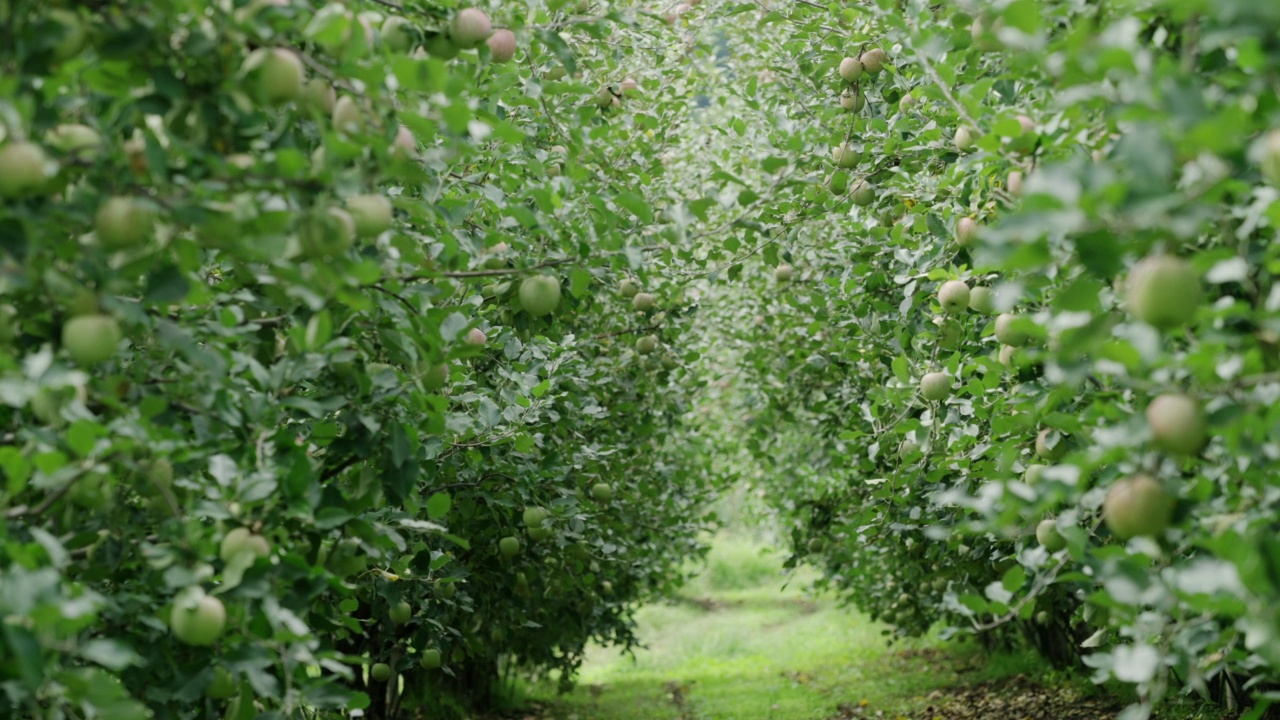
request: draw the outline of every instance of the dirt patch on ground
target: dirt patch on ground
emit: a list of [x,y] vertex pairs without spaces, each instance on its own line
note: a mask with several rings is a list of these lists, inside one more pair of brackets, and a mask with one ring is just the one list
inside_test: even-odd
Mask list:
[[965,682],[964,676],[977,668],[952,661],[947,663],[947,655],[934,649],[902,651],[895,656],[899,660],[945,664],[961,678],[955,686],[933,691],[927,698],[924,709],[911,712],[892,712],[864,705],[841,705],[832,720],[851,720],[865,718],[893,720],[1113,720],[1123,708],[1123,704],[1104,695],[1087,695],[1074,688],[1059,686],[1047,686],[1034,679],[1021,675],[979,682]]

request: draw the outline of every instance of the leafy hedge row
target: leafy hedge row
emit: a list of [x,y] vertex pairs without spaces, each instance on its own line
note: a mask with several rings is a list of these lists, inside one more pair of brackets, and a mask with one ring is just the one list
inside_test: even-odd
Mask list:
[[688,110],[673,89],[666,104],[649,104],[626,79],[631,51],[592,41],[613,31],[663,38],[672,32],[661,20],[565,3],[469,8],[414,2],[160,0],[142,4],[104,0],[86,3],[0,3],[0,471],[0,717],[331,717],[362,709],[368,716],[453,716],[490,700],[490,691],[511,668],[570,676],[589,640],[633,644],[630,609],[678,584],[684,561],[698,554],[711,473],[697,437],[681,435],[691,395],[686,366],[698,357],[675,344],[697,307],[651,271],[670,255],[644,228],[654,214],[646,194],[667,191],[660,139],[628,153],[638,133],[683,122]]

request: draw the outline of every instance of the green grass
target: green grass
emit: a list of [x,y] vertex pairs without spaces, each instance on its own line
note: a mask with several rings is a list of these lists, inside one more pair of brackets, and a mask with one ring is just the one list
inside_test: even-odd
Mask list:
[[[794,577],[785,590],[780,557],[765,553],[761,547],[723,537],[716,541],[704,572],[685,589],[680,602],[643,608],[638,615],[639,635],[648,646],[632,659],[615,650],[597,649],[590,653],[574,693],[558,700],[552,717],[603,720],[698,718],[770,720],[804,720],[834,716],[838,704],[864,702],[877,709],[901,704],[904,698],[920,697],[947,680],[940,673],[903,671],[912,661],[894,656],[898,649],[933,646],[929,639],[890,650],[879,626],[836,606],[834,599],[806,596],[807,576]],[[684,704],[672,702],[672,687],[681,688]]]
[[[706,566],[673,603],[642,608],[637,617],[639,638],[647,645],[632,657],[614,649],[592,648],[573,693],[557,697],[548,684],[531,689],[534,698],[549,705],[547,717],[559,720],[826,720],[840,715],[839,706],[865,706],[864,716],[889,718],[914,717],[932,701],[929,694],[962,684],[974,684],[1020,674],[1083,696],[1099,691],[1085,677],[1053,671],[1032,652],[988,656],[969,643],[940,641],[935,636],[889,644],[881,626],[838,604],[835,599],[806,593],[813,576],[805,571],[789,577],[783,574],[782,559],[751,540],[723,534],[716,538]],[[1165,719],[1218,717],[1191,703],[1160,715]]]

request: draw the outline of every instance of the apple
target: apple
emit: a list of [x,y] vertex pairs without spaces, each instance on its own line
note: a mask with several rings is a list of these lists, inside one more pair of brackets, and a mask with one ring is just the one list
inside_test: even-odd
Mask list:
[[265,538],[252,532],[248,528],[238,527],[227,532],[220,545],[220,557],[223,563],[230,563],[232,559],[243,553],[248,553],[258,557],[267,557],[270,553],[270,546]]
[[1001,313],[996,319],[994,326],[994,332],[996,340],[1005,346],[1019,347],[1023,346],[1030,340],[1027,332],[1021,328],[1017,327],[1018,316],[1011,313]]
[[774,274],[776,282],[784,283],[791,282],[794,277],[794,267],[788,264],[783,264],[775,268]]
[[858,59],[865,71],[869,74],[874,75],[879,73],[884,67],[887,61],[887,55],[883,49],[877,48],[863,52]]
[[640,90],[640,85],[635,79],[628,77],[623,79],[620,85],[620,91],[624,94],[637,94]]
[[919,387],[921,394],[926,400],[935,402],[944,400],[951,395],[951,378],[943,372],[932,372],[926,374],[921,378]]
[[353,98],[344,95],[335,101],[332,114],[332,121],[335,128],[341,132],[351,134],[363,132],[365,128],[365,117],[362,110]]
[[429,54],[443,60],[453,59],[459,55],[461,49],[444,33],[439,33],[432,36],[426,43],[424,47]]
[[606,108],[614,106],[617,100],[608,86],[602,86],[597,92],[595,96],[594,101],[599,107]]
[[833,159],[837,166],[843,168],[850,168],[854,167],[858,164],[859,158],[858,154],[847,142],[833,148]]
[[1033,119],[1025,115],[1020,114],[1015,117],[1019,123],[1022,135],[1029,135],[1035,133],[1037,130],[1037,124]]
[[464,341],[469,345],[476,347],[483,346],[487,341],[487,336],[480,328],[472,328],[468,333]]
[[206,688],[204,693],[207,698],[218,700],[227,699],[231,697],[235,692],[235,680],[229,671],[220,666],[215,666],[212,679]]
[[1054,462],[1061,459],[1066,453],[1068,449],[1067,436],[1061,435],[1051,446],[1051,434],[1056,431],[1045,428],[1038,433],[1035,443],[1035,452],[1038,457]]
[[1262,142],[1261,171],[1264,178],[1273,186],[1280,187],[1280,129],[1273,129],[1266,134]]
[[591,490],[591,496],[596,502],[603,503],[608,503],[614,498],[614,490],[612,486],[606,483],[596,483]]
[[550,81],[557,81],[567,77],[567,69],[562,65],[553,65],[543,72],[543,79]]
[[440,650],[435,648],[429,648],[422,651],[420,663],[423,668],[428,669],[437,669],[441,667],[442,662],[442,658]]
[[420,372],[419,376],[422,382],[424,388],[430,392],[436,392],[443,388],[448,383],[450,374],[450,368],[448,362],[443,362],[438,364],[428,365],[424,367],[420,366]]
[[146,242],[152,231],[152,213],[146,205],[130,197],[112,197],[101,205],[95,215],[95,232],[99,243],[109,250],[119,250],[137,246]]
[[412,615],[412,607],[407,601],[401,600],[389,608],[388,615],[389,619],[395,624],[403,624],[409,621]]
[[115,319],[107,315],[91,314],[71,318],[63,325],[61,337],[63,347],[78,365],[89,366],[104,362],[114,356],[122,336],[120,328]]
[[392,672],[390,666],[386,663],[379,662],[372,665],[369,672],[372,679],[377,682],[386,682],[391,678]]
[[938,291],[937,297],[944,313],[951,314],[960,314],[969,308],[971,293],[967,284],[958,280],[952,280],[943,284]]
[[981,314],[990,314],[994,309],[992,292],[990,288],[985,286],[978,286],[970,289],[969,302],[969,308]]
[[114,506],[115,498],[112,485],[106,476],[96,473],[81,477],[70,486],[67,497],[75,505],[90,510],[107,510]]
[[353,539],[348,539],[334,546],[326,561],[326,568],[337,575],[346,577],[363,574],[367,569],[368,565],[367,559],[363,553],[359,542]]
[[380,34],[386,47],[394,52],[401,53],[407,52],[413,48],[416,38],[416,31],[412,23],[402,17],[396,16],[390,16],[383,23],[380,30]]
[[973,148],[975,139],[972,130],[966,126],[962,126],[955,131],[954,141],[955,147],[961,152],[966,152]]
[[297,54],[291,50],[280,48],[260,48],[250,54],[245,64],[246,74],[256,98],[269,104],[278,105],[298,99],[302,94],[306,75],[305,67]]
[[1043,476],[1043,472],[1048,466],[1041,464],[1031,464],[1026,467],[1023,476],[1023,481],[1029,485],[1034,485],[1040,482]]
[[848,192],[850,179],[848,173],[837,169],[830,177],[828,181],[828,185],[831,193],[836,196],[843,196]]
[[59,152],[84,160],[92,159],[98,155],[103,143],[101,135],[94,129],[86,125],[70,123],[56,126],[47,136],[47,144]]
[[647,355],[653,353],[656,349],[658,345],[658,338],[653,335],[647,335],[638,339],[635,346],[638,353],[642,355]]
[[639,292],[639,285],[633,280],[628,278],[622,280],[619,285],[619,292],[622,297],[627,298],[634,298]]
[[1035,531],[1035,535],[1038,542],[1047,550],[1051,552],[1055,552],[1066,548],[1066,540],[1058,530],[1056,521],[1052,519],[1045,519],[1038,524]]
[[1009,194],[1016,197],[1021,195],[1023,191],[1023,181],[1024,177],[1022,172],[1017,170],[1009,172],[1007,180],[1006,187]]
[[1195,455],[1204,447],[1208,440],[1207,418],[1199,401],[1189,396],[1178,394],[1162,394],[1154,399],[1148,406],[1145,413],[1152,435],[1153,446],[1167,453],[1177,455]]
[[637,311],[646,312],[652,309],[655,304],[655,298],[653,294],[641,292],[636,294],[633,298],[633,306]]
[[60,28],[59,37],[53,48],[53,58],[58,61],[64,61],[80,53],[84,47],[88,37],[86,28],[79,15],[71,10],[61,9],[54,9],[49,12],[48,19]]
[[345,202],[348,211],[353,219],[357,235],[363,237],[370,237],[379,235],[392,227],[393,223],[393,209],[390,200],[381,195],[373,194],[365,194],[348,197]]
[[1171,522],[1175,504],[1174,499],[1159,481],[1147,473],[1138,473],[1118,481],[1109,489],[1103,505],[1103,515],[1106,525],[1117,538],[1124,539],[1140,536],[1156,536],[1162,533]]
[[490,19],[486,13],[476,8],[465,8],[457,13],[450,22],[448,34],[450,39],[458,48],[465,49],[475,48],[491,36],[492,32],[492,27]]
[[852,192],[852,200],[854,204],[865,207],[871,204],[875,198],[875,188],[868,182],[862,179],[854,188]]
[[865,98],[862,93],[855,90],[845,90],[840,97],[840,104],[843,109],[849,112],[859,112],[865,105]]
[[326,79],[317,77],[306,82],[301,91],[299,101],[303,108],[315,113],[328,115],[332,113],[337,97],[335,88]]
[[303,250],[313,258],[320,258],[338,256],[348,251],[354,243],[356,231],[354,218],[345,210],[338,208],[328,208],[322,211],[314,211],[304,218],[299,234]]
[[1000,364],[1005,366],[1011,370],[1014,369],[1014,355],[1019,349],[1011,345],[1000,345]]
[[398,129],[389,152],[393,156],[412,158],[416,157],[418,148],[416,138],[410,130],[404,125],[400,125]]
[[561,300],[561,284],[559,279],[552,275],[534,275],[523,280],[518,291],[518,295],[524,310],[534,317],[541,317],[552,313],[558,306]]
[[977,232],[977,223],[975,219],[970,217],[965,216],[960,218],[957,222],[955,232],[955,236],[957,244],[963,247],[968,247],[976,236]]
[[1133,269],[1128,279],[1126,296],[1128,310],[1135,318],[1160,330],[1167,330],[1187,324],[1193,319],[1201,303],[1201,284],[1198,272],[1186,261],[1170,255],[1153,255],[1143,259]]
[[514,557],[520,553],[520,543],[517,537],[512,536],[508,536],[502,538],[499,542],[499,548],[500,552],[504,557],[509,559]]
[[917,105],[917,101],[913,95],[909,93],[907,93],[900,98],[899,103],[899,111],[903,113],[907,113]]
[[28,142],[11,142],[0,148],[0,197],[16,197],[36,192],[42,189],[51,177],[49,160],[44,150],[38,145]]
[[510,29],[497,29],[486,41],[491,53],[492,63],[506,63],[512,60],[517,50],[517,38]]
[[856,82],[862,76],[864,69],[863,65],[857,58],[849,57],[845,57],[840,62],[838,68],[838,75],[845,81],[851,83]]
[[226,611],[224,605],[218,598],[206,594],[202,588],[195,586],[181,592],[175,600],[170,616],[170,627],[174,635],[184,643],[196,646],[211,646],[223,633],[226,623]]

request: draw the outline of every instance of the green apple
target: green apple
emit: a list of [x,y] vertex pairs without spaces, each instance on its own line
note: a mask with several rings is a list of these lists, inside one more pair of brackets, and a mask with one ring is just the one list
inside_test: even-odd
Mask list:
[[639,285],[633,280],[628,278],[621,281],[619,285],[619,292],[622,297],[627,298],[634,298],[639,292]]
[[841,170],[836,170],[830,177],[828,181],[828,186],[831,193],[836,196],[843,196],[848,192],[850,179],[848,173]]
[[1022,172],[1017,170],[1009,172],[1006,184],[1006,188],[1009,194],[1016,197],[1021,195],[1023,191],[1023,183],[1024,177]]
[[854,204],[865,207],[871,204],[874,200],[876,195],[874,187],[865,180],[861,180],[854,188],[852,194],[852,200]]
[[0,147],[0,197],[16,197],[36,193],[45,187],[52,176],[49,158],[40,146],[29,142],[14,141]]
[[438,33],[429,38],[424,46],[428,54],[443,60],[449,60],[457,57],[460,52],[460,48],[449,37],[446,33]]
[[1017,315],[1010,313],[1002,313],[996,318],[994,329],[995,338],[1004,345],[1015,347],[1020,347],[1026,344],[1029,339],[1028,332],[1016,326],[1019,319]]
[[978,286],[970,289],[969,304],[969,308],[974,311],[983,314],[990,314],[994,308],[992,293],[989,287],[983,286]]
[[1200,452],[1208,441],[1207,419],[1199,401],[1186,395],[1176,394],[1162,394],[1154,399],[1148,406],[1145,413],[1152,435],[1153,446],[1167,453],[1177,455],[1194,455]]
[[544,508],[536,506],[531,506],[524,509],[522,513],[522,521],[526,527],[541,527],[543,523],[549,516],[548,511]]
[[1047,550],[1051,552],[1055,552],[1066,547],[1066,540],[1058,530],[1056,521],[1052,519],[1045,519],[1038,524],[1035,531],[1035,535],[1039,543]]
[[917,105],[917,101],[913,95],[909,93],[907,93],[900,98],[899,103],[899,111],[902,113],[906,113],[913,109]]
[[226,613],[224,605],[218,598],[208,595],[198,585],[184,591],[176,598],[170,614],[170,627],[174,635],[184,643],[196,646],[211,646],[223,633],[226,623]]
[[357,235],[361,237],[374,237],[391,228],[393,224],[393,209],[390,200],[384,196],[375,194],[365,194],[348,197],[344,203],[354,222]]
[[47,136],[47,144],[59,152],[84,160],[94,159],[99,153],[103,143],[101,135],[94,129],[86,125],[71,123],[56,126]]
[[591,490],[591,496],[596,502],[607,503],[613,499],[614,495],[614,490],[612,486],[606,483],[596,483]]
[[445,387],[449,381],[450,369],[448,362],[427,365],[420,369],[420,377],[424,388],[430,392],[435,392]]
[[513,32],[507,29],[497,29],[485,41],[490,50],[492,63],[506,63],[512,60],[517,50],[517,40]]
[[62,329],[62,345],[77,364],[87,366],[99,364],[113,357],[122,338],[121,330],[115,319],[107,315],[93,314],[74,317],[67,320]]
[[840,104],[843,109],[848,112],[855,113],[861,110],[865,105],[865,96],[859,90],[850,88],[842,92],[840,98]]
[[558,306],[561,300],[561,287],[560,280],[552,275],[543,275],[539,274],[525,278],[519,287],[518,294],[521,304],[525,311],[534,317],[541,317],[552,313]]
[[520,553],[520,543],[517,537],[512,536],[508,536],[502,538],[499,542],[499,549],[501,554],[508,559],[513,558]]
[[328,208],[320,211],[314,211],[304,218],[300,230],[300,238],[303,249],[309,256],[317,259],[342,255],[352,248],[357,233],[354,218],[345,210],[338,208]]
[[248,528],[238,527],[227,532],[220,545],[220,557],[224,564],[229,563],[236,557],[242,554],[250,554],[257,557],[267,557],[270,553],[270,546],[265,538],[252,532]]
[[641,312],[646,312],[652,309],[655,304],[655,298],[653,294],[641,292],[635,295],[632,300],[634,309]]
[[1174,499],[1157,479],[1147,473],[1139,473],[1117,481],[1109,490],[1103,504],[1103,515],[1106,525],[1117,538],[1124,539],[1140,536],[1159,536],[1171,522],[1175,504]]
[[55,60],[62,61],[69,59],[79,54],[85,47],[88,37],[86,26],[77,13],[66,9],[54,9],[49,12],[49,18],[58,28],[58,39],[53,48],[53,55]]
[[259,48],[250,54],[245,63],[245,74],[255,99],[270,105],[279,105],[296,100],[301,97],[306,77],[305,66],[296,52],[282,48]]
[[1199,273],[1186,261],[1170,255],[1154,255],[1143,259],[1134,268],[1129,277],[1127,285],[1127,308],[1135,318],[1160,330],[1169,330],[1186,324],[1193,319],[1201,303],[1202,292]]
[[852,83],[858,81],[863,74],[864,68],[862,64],[857,58],[849,57],[845,57],[841,61],[838,67],[838,73],[841,79],[847,82]]
[[1068,443],[1067,436],[1060,433],[1055,442],[1052,438],[1055,431],[1047,428],[1042,430],[1038,433],[1035,443],[1035,452],[1037,456],[1051,462],[1055,462],[1063,457],[1068,449]]
[[1008,369],[1013,369],[1015,362],[1015,355],[1019,348],[1009,345],[1001,345],[998,356],[999,362]]
[[833,148],[832,154],[833,160],[838,167],[843,168],[851,168],[857,166],[859,159],[859,154],[847,142]]
[[149,207],[140,201],[130,197],[111,197],[99,207],[95,215],[95,233],[100,244],[110,250],[120,250],[135,247],[145,243],[151,235],[153,227],[153,216]]
[[470,49],[476,47],[490,37],[492,33],[492,27],[490,19],[486,13],[476,8],[465,8],[454,15],[449,26],[449,38],[458,47],[462,49]]
[[920,393],[926,400],[935,402],[944,400],[951,395],[951,378],[943,372],[932,372],[924,375],[920,382]]
[[976,139],[972,130],[966,126],[961,126],[955,131],[954,140],[956,149],[961,152],[966,152],[973,148]]
[[230,698],[235,692],[235,682],[234,678],[230,672],[221,666],[215,666],[212,679],[205,690],[205,696],[211,699],[221,700]]
[[396,16],[390,16],[383,23],[380,30],[381,37],[386,47],[394,52],[403,53],[410,51],[414,47],[416,39],[416,30],[411,22],[402,17]]
[[658,343],[658,338],[653,335],[647,335],[637,339],[635,347],[638,353],[642,355],[647,355],[652,353],[657,349]]
[[345,95],[338,98],[334,104],[332,114],[332,124],[340,132],[347,134],[359,134],[365,130],[366,122],[365,114],[355,99]]
[[326,115],[331,115],[337,100],[336,91],[331,83],[323,78],[317,77],[306,82],[302,89],[299,101],[302,107],[314,113]]
[[959,219],[956,225],[955,236],[957,244],[963,247],[968,247],[976,237],[977,231],[977,223],[975,219],[966,216]]
[[962,281],[952,280],[945,283],[940,287],[937,297],[944,313],[953,315],[962,313],[969,308],[971,294],[968,285]]
[[403,624],[409,621],[412,615],[412,607],[408,602],[401,600],[390,608],[388,614],[390,620],[396,624]]
[[774,274],[776,282],[784,283],[791,282],[794,277],[794,267],[788,264],[783,264],[775,268]]
[[96,473],[92,473],[74,481],[70,487],[67,496],[74,505],[90,510],[107,510],[114,506],[115,502],[114,488],[106,476]]
[[391,678],[392,672],[388,664],[379,662],[372,665],[369,670],[370,676],[375,682],[386,682]]
[[442,656],[440,650],[435,648],[429,648],[422,651],[420,663],[423,668],[428,669],[437,669],[441,667],[442,663]]
[[887,62],[887,54],[883,49],[877,48],[873,48],[862,53],[858,59],[866,73],[873,75],[880,73]]
[[1026,484],[1031,485],[1037,484],[1041,481],[1044,471],[1048,466],[1041,464],[1031,464],[1026,467],[1023,476],[1023,480]]

